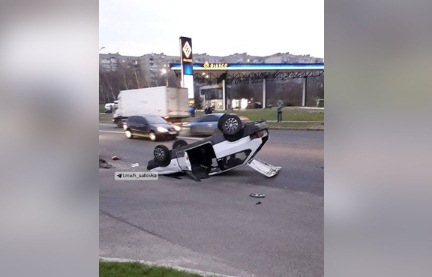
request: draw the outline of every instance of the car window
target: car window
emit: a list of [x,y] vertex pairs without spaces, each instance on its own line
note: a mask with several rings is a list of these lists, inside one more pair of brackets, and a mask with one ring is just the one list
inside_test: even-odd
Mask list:
[[128,117],[128,120],[127,121],[129,125],[136,123],[135,122],[135,118],[133,115],[132,117]]
[[219,120],[219,117],[215,115],[206,115],[208,116],[204,116],[200,121],[201,122],[214,122]]
[[166,122],[163,118],[155,116],[153,117],[148,117],[146,118],[150,125],[151,124],[167,124],[167,120]]
[[136,117],[136,124],[147,124],[147,122],[145,118],[141,117]]
[[221,168],[226,169],[234,167],[242,164],[250,154],[251,152],[251,150],[249,149],[247,150],[226,156],[222,158],[218,159],[218,163],[220,164]]
[[205,116],[201,118],[197,121],[200,122],[207,122],[207,120],[208,116]]

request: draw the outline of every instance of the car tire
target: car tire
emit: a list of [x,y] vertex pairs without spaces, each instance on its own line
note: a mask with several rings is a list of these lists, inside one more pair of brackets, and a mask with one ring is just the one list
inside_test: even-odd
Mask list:
[[149,139],[152,141],[156,141],[157,140],[157,136],[156,135],[152,130],[149,134]]
[[171,160],[170,153],[169,149],[164,145],[157,145],[154,150],[154,159],[157,164],[164,167],[169,165]]
[[222,123],[225,119],[227,115],[228,117],[228,114],[223,114],[218,121],[218,126],[217,124],[218,129],[222,131]]
[[132,133],[128,128],[125,132],[125,136],[129,139],[133,139],[133,137],[134,137]]
[[183,140],[179,139],[181,140],[176,140],[173,144],[173,145],[172,149],[175,150],[179,149],[179,148],[187,145],[188,143],[184,140]]
[[231,136],[237,134],[242,128],[242,122],[238,116],[234,115],[225,115],[220,118],[218,125],[220,124],[221,128],[220,128],[224,135],[228,135]]
[[123,126],[123,121],[121,117],[116,120],[116,125],[120,128],[124,127]]

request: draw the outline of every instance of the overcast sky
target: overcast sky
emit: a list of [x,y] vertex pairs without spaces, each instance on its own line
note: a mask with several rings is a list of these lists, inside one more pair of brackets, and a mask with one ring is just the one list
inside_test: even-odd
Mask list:
[[164,53],[168,55],[179,55],[179,36],[192,37],[193,53],[206,53],[210,55],[226,55],[246,52],[250,55],[265,56],[280,52],[289,52],[296,55],[309,54],[315,57],[324,57],[324,0],[265,0],[257,1],[235,0],[200,1],[196,0],[100,0],[99,5],[99,25],[100,47],[105,47],[99,53],[114,53],[118,52],[123,55],[139,56],[149,53]]

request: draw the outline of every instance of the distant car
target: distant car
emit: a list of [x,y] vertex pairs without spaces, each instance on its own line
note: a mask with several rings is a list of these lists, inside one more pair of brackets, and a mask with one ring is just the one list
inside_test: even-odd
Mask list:
[[[184,125],[185,128],[190,130],[190,135],[212,135],[218,128],[218,123],[220,119],[224,114],[222,113],[214,113],[195,118],[193,119],[188,123]],[[247,117],[240,117],[241,122],[245,122],[249,120]]]
[[261,102],[251,102],[253,103],[249,103],[248,108],[249,109],[259,109],[263,107]]
[[105,107],[105,113],[111,113],[116,109],[118,108],[118,101],[116,100],[112,103],[106,103],[104,107]]
[[161,174],[185,173],[198,182],[201,179],[225,172],[246,164],[255,170],[267,177],[275,177],[279,172],[281,167],[271,165],[255,158],[256,155],[267,141],[269,136],[267,123],[263,122],[249,122],[244,124],[237,115],[226,114],[220,118],[218,125],[219,131],[215,132],[211,137],[189,144],[183,140],[178,140],[174,142],[172,151],[164,145],[157,145],[154,150],[154,159],[148,162],[147,170]]
[[105,106],[105,113],[111,113],[114,109],[115,104],[113,103],[106,103]]
[[156,115],[136,115],[128,117],[127,121],[123,123],[123,127],[127,138],[131,139],[135,137],[146,137],[153,141],[160,139],[176,139],[181,129],[180,127],[170,123],[165,120],[161,117]]

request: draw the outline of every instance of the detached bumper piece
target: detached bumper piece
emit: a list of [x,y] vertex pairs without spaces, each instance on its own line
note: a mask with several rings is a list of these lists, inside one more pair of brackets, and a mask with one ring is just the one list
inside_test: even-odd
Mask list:
[[281,167],[279,166],[275,166],[265,162],[261,161],[257,159],[252,159],[247,163],[251,168],[269,178],[273,177],[277,175],[281,169]]

